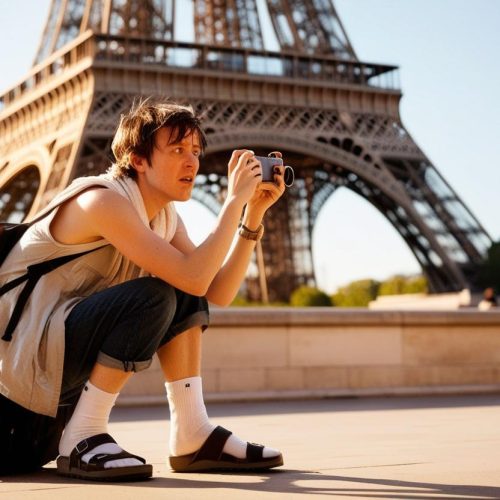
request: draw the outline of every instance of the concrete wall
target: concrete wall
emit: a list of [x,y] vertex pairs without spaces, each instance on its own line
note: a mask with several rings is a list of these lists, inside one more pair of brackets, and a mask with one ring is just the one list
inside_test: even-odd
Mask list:
[[[500,312],[454,311],[372,311],[364,309],[339,310],[327,308],[296,309],[292,308],[233,308],[212,310],[211,326],[204,334],[203,380],[207,400],[333,396],[340,395],[397,394],[445,392],[469,392],[500,391]],[[160,367],[156,359],[151,368],[133,376],[120,397],[120,404],[129,404],[162,401],[165,397]]]

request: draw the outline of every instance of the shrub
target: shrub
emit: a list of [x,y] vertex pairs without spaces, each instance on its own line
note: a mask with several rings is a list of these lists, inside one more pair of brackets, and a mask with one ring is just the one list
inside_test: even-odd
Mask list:
[[408,277],[404,286],[403,293],[413,294],[416,293],[428,293],[428,285],[427,280],[424,276],[420,276]]
[[324,292],[314,287],[306,286],[301,286],[292,292],[290,298],[290,303],[292,306],[299,307],[322,306],[325,307],[332,305],[330,297]]
[[487,256],[479,271],[479,285],[484,288],[491,287],[495,288],[496,292],[500,293],[500,241],[492,244],[488,250]]
[[378,281],[370,279],[366,279],[364,280],[358,280],[338,289],[336,293],[332,297],[333,305],[340,307],[367,307],[369,302],[376,299],[380,283]]
[[396,275],[382,282],[381,283],[378,291],[378,295],[398,295],[404,293],[404,289],[406,282],[406,278],[400,275]]
[[381,282],[378,295],[394,295],[420,293],[426,293],[428,288],[426,277],[420,275],[418,276],[408,276],[396,275],[382,282]]

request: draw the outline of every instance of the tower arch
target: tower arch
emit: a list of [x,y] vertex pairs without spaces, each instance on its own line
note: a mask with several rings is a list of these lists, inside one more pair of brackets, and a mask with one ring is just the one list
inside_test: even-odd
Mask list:
[[[319,143],[308,137],[298,138],[290,133],[273,130],[245,130],[234,132],[214,132],[209,135],[207,158],[214,154],[219,159],[219,163],[210,161],[200,172],[209,174],[209,169],[223,177],[226,167],[218,153],[225,152],[228,160],[232,148],[247,147],[262,155],[268,151],[281,150],[287,165],[287,155],[296,159],[297,163],[291,165],[295,168],[297,186],[290,188],[282,201],[272,208],[266,220],[272,225],[271,230],[266,232],[263,242],[264,260],[270,262],[268,277],[272,288],[280,287],[286,277],[290,277],[292,270],[286,266],[294,263],[293,269],[297,269],[299,261],[305,264],[305,275],[297,276],[291,281],[294,287],[304,284],[311,284],[314,273],[312,257],[312,232],[317,215],[321,207],[340,185],[363,197],[386,218],[403,239],[416,258],[428,280],[431,291],[444,291],[451,281],[457,290],[466,286],[466,279],[457,264],[440,244],[433,233],[416,211],[414,204],[401,185],[381,161],[381,168],[373,169],[371,163],[356,155],[331,144]],[[289,240],[277,260],[274,251],[278,244],[272,239]],[[293,228],[287,223],[291,219],[296,223]],[[276,270],[281,268],[283,275],[276,274]]]
[[30,214],[39,190],[41,178],[39,168],[35,165],[31,164],[24,167],[6,181],[2,188],[0,195],[0,220],[12,223],[20,223]]
[[[298,284],[314,284],[310,235],[320,208],[340,184],[363,196],[392,222],[419,260],[433,291],[449,291],[476,285],[475,278],[492,239],[414,141],[401,122],[398,67],[360,61],[351,44],[332,0],[306,3],[290,0],[256,2],[252,0],[224,3],[207,0],[196,0],[192,14],[194,42],[181,41],[175,30],[175,2],[124,0],[53,0],[33,68],[24,80],[0,96],[0,192],[8,185],[11,169],[35,145],[43,144],[50,153],[51,163],[41,165],[40,206],[47,202],[75,176],[97,174],[109,168],[109,145],[120,115],[128,109],[135,96],[166,95],[178,101],[191,103],[199,111],[206,112],[206,127],[212,141],[196,192],[214,211],[226,187],[224,152],[239,146],[251,146],[259,155],[280,148],[298,171],[297,182],[266,219],[267,272],[271,299],[284,301]],[[278,43],[276,51],[262,49],[261,7],[266,8]]]
[[340,287],[358,280],[372,279],[382,281],[393,275],[423,274],[422,266],[416,258],[410,247],[395,228],[389,219],[362,196],[343,186],[336,186],[333,193],[321,207],[314,225],[312,236],[312,252],[317,286],[331,294]]

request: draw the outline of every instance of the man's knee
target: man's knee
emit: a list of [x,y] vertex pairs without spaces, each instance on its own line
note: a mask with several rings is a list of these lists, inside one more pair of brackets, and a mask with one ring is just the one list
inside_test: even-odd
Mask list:
[[152,321],[159,320],[168,324],[172,321],[177,305],[177,299],[175,290],[172,286],[160,279],[155,277],[144,277],[137,280],[141,290],[141,300],[142,304],[147,310],[148,315]]
[[153,277],[145,277],[136,279],[141,289],[141,296],[147,301],[149,301],[155,304],[160,303],[168,305],[173,305],[174,309],[175,309],[177,299],[174,287],[159,278]]

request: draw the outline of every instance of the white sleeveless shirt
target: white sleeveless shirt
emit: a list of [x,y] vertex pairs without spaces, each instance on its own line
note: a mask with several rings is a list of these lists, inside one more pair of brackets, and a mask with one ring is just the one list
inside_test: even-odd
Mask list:
[[[177,216],[173,203],[169,203],[150,224],[141,194],[136,182],[129,178],[115,180],[109,173],[98,176],[77,179],[54,199],[40,214],[48,214],[29,228],[10,253],[0,270],[0,286],[25,274],[27,265],[96,248],[102,248],[68,263],[42,277],[33,290],[10,342],[0,340],[0,393],[19,404],[33,411],[55,417],[60,395],[63,368],[65,335],[64,322],[74,305],[91,294],[117,284],[148,274],[120,253],[103,239],[90,243],[71,245],[61,244],[52,237],[50,230],[51,223],[60,205],[91,186],[102,186],[116,191],[131,202],[146,225],[167,241],[173,238],[177,225]],[[23,283],[0,298],[0,336],[2,336],[23,287]]]

